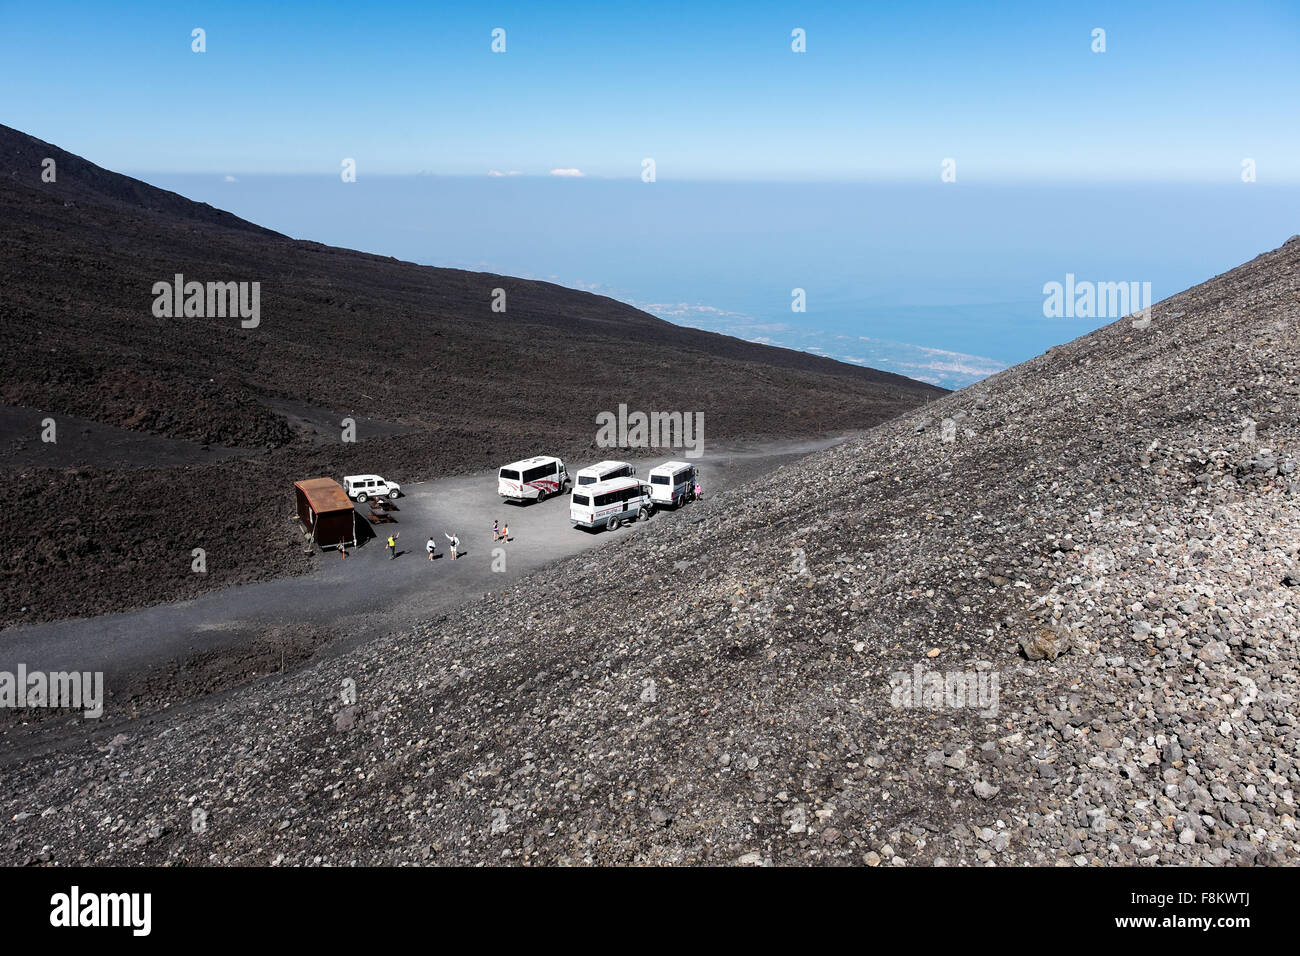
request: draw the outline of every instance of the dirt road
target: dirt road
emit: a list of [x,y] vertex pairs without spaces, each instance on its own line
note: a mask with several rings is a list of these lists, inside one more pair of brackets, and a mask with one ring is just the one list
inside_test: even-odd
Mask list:
[[[165,604],[138,611],[14,628],[0,633],[0,671],[14,671],[20,662],[30,671],[103,671],[110,702],[144,712],[226,689],[252,677],[286,670],[316,656],[338,653],[377,634],[398,631],[413,621],[426,620],[487,592],[506,590],[525,574],[554,561],[592,548],[607,547],[638,533],[636,524],[613,532],[589,532],[573,528],[568,521],[568,495],[525,505],[508,504],[497,496],[495,472],[421,483],[404,488],[393,523],[374,527],[374,536],[341,559],[335,551],[318,555],[318,567],[310,574],[220,590],[194,600]],[[836,443],[837,438],[746,447],[709,446],[699,462],[705,495],[761,476],[786,462]],[[495,545],[490,531],[495,518],[509,524],[513,541]],[[651,522],[689,520],[690,504],[680,512],[658,511]],[[461,536],[461,558],[451,561],[444,532]],[[390,530],[400,532],[396,559],[390,560],[384,544]],[[633,460],[641,476],[667,456]],[[428,561],[424,544],[431,533],[438,543],[438,560]],[[566,462],[570,475],[589,462]]]

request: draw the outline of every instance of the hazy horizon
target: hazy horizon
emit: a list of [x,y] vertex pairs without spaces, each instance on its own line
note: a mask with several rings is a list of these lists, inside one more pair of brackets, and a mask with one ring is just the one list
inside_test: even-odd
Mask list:
[[[139,178],[291,236],[430,265],[538,279],[619,299],[666,320],[896,372],[950,388],[962,386],[1091,331],[1117,317],[1045,318],[1043,286],[1072,274],[1080,281],[1150,283],[1152,302],[1180,292],[1280,244],[1300,229],[1300,187],[1184,184],[934,184],[653,182],[535,177],[375,176],[344,184],[337,176],[230,176],[136,173]],[[791,311],[794,289],[804,289],[806,312]]]

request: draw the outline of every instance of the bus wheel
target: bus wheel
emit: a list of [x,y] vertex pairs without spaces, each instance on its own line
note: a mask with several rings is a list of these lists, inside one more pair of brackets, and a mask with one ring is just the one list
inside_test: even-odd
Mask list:
[[650,516],[650,511],[647,507],[642,507],[638,513],[638,520],[643,522],[648,520]]
[[619,529],[621,522],[619,518],[611,518],[607,524],[607,529],[611,531],[615,531]]

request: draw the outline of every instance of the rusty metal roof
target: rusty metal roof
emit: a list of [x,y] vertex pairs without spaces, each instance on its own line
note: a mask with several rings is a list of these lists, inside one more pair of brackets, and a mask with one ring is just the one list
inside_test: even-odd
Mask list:
[[352,510],[353,506],[343,489],[337,482],[329,478],[315,478],[296,482],[294,486],[303,492],[313,510],[318,514],[343,510]]

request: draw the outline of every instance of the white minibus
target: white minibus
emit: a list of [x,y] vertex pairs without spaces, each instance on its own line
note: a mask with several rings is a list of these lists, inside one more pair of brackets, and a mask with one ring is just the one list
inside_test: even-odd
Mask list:
[[575,474],[575,487],[607,481],[621,477],[634,477],[636,472],[632,465],[627,462],[619,461],[603,461],[599,463],[580,470]]
[[653,509],[648,485],[630,477],[624,477],[574,488],[571,497],[571,522],[574,526],[591,529],[604,527],[614,531],[624,522],[648,519]]
[[517,501],[540,500],[563,491],[570,483],[563,461],[549,456],[537,456],[504,466],[499,471],[498,494],[507,499]]
[[695,496],[694,491],[697,474],[694,464],[678,461],[670,461],[657,466],[649,472],[649,479],[653,503],[657,505],[671,505],[678,508],[685,502],[693,500]]

